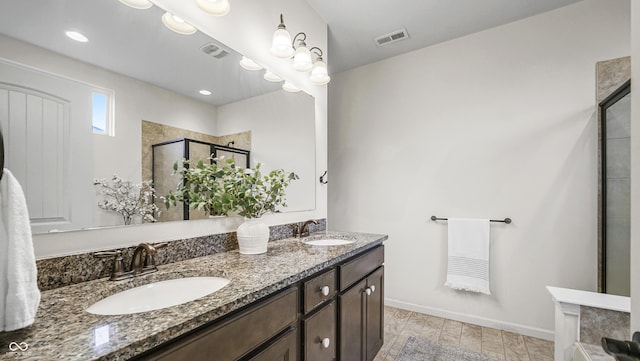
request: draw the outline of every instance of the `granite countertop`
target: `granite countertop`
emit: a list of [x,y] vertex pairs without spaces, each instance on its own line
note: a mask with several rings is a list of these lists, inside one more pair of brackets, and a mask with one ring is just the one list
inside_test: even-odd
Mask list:
[[[159,266],[159,272],[122,281],[96,280],[42,292],[42,298],[35,322],[31,327],[13,332],[0,332],[0,360],[123,360],[128,359],[273,293],[356,254],[380,244],[388,237],[384,235],[335,232],[320,232],[336,238],[353,238],[355,242],[347,245],[326,247],[307,245],[294,237],[270,242],[266,255],[243,255],[236,250]],[[191,302],[163,309],[136,314],[111,316],[94,315],[84,311],[88,306],[103,298],[123,290],[152,282],[191,276],[216,276],[230,279],[230,283],[219,291]],[[11,342],[26,342],[28,348],[25,352],[7,350]]]

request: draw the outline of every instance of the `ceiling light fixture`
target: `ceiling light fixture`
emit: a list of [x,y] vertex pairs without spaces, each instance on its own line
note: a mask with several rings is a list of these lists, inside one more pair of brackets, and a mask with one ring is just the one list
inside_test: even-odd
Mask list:
[[[290,34],[286,29],[282,14],[280,14],[280,23],[273,36],[272,45],[270,51],[273,55],[284,58],[289,58],[293,57],[292,66],[295,70],[302,72],[311,72],[310,79],[313,84],[319,85],[323,85],[330,82],[327,65],[323,59],[323,53],[321,49],[317,47],[307,48],[306,42],[307,38],[306,33],[302,32],[297,33],[292,40]],[[268,81],[276,81],[269,79],[273,73],[267,71],[264,76]],[[283,88],[292,86],[292,84],[285,82]],[[313,62],[313,55],[317,57]],[[295,87],[297,92],[301,89]]]
[[66,31],[65,34],[68,37],[73,40],[80,42],[85,43],[89,41],[87,37],[84,35],[76,31]]
[[264,76],[263,76],[265,80],[272,82],[281,82],[283,79],[274,73],[269,70],[266,70]]
[[245,56],[242,56],[242,58],[240,62],[241,67],[247,70],[251,70],[253,71],[262,69],[263,67]]
[[283,14],[280,14],[280,23],[276,31],[274,32],[272,40],[272,46],[270,50],[271,54],[278,57],[285,58],[290,58],[294,54],[294,50],[291,44],[292,42],[290,33],[286,29],[283,18]]
[[228,14],[230,10],[230,4],[228,0],[196,0],[198,7],[205,12],[211,15],[216,16],[223,16]]
[[189,35],[194,33],[198,30],[194,26],[190,25],[181,18],[168,12],[166,12],[162,17],[162,21],[165,26],[171,30],[177,33],[185,35]]
[[201,90],[198,92],[202,95],[208,96],[212,94],[212,92],[208,90],[204,89],[202,90]]
[[[293,68],[298,71],[303,72],[307,72],[312,69],[313,65],[310,52],[305,43],[306,37],[306,33],[300,32],[293,38],[293,43],[298,40],[298,47],[292,46],[295,50],[293,61]],[[297,37],[301,35],[301,40]]]
[[[323,61],[322,54],[323,56],[322,50],[316,47],[310,49],[311,53],[317,56],[316,60],[313,64],[313,68],[311,72],[310,78],[311,82],[317,85],[322,85],[326,84],[330,82],[330,77],[328,74],[327,64]],[[314,52],[315,49],[318,52]]]
[[285,81],[283,85],[282,84],[282,89],[288,92],[292,92],[293,93],[301,91],[301,88],[300,88],[288,81]]
[[148,0],[119,0],[121,3],[135,9],[142,9],[140,10],[152,8],[153,4]]

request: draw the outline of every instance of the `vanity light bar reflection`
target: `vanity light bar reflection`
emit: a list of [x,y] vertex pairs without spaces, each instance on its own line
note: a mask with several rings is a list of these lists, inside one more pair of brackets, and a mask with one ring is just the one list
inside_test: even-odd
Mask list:
[[[179,34],[188,35],[195,33],[197,30],[194,26],[188,23],[183,19],[173,14],[166,12],[162,17],[163,24],[169,29]],[[215,16],[223,16],[228,14],[230,10],[230,5],[229,0],[195,0],[196,3],[199,8],[206,13]],[[149,0],[118,0],[119,2],[132,8],[142,10],[151,8],[154,4]]]

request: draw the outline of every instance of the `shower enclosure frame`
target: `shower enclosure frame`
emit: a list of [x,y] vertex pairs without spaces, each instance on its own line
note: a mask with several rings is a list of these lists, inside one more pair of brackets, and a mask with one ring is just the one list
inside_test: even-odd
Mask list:
[[[158,147],[164,146],[181,142],[184,142],[182,153],[182,158],[190,161],[190,144],[195,143],[210,146],[210,151],[209,153],[213,159],[218,156],[218,152],[223,151],[247,156],[246,157],[246,162],[245,167],[250,168],[250,151],[246,150],[197,140],[188,138],[180,138],[163,142],[152,145],[152,178],[154,186],[156,182],[155,150]],[[190,218],[189,206],[187,202],[183,202],[183,220],[189,220]],[[188,164],[184,164],[185,168],[189,166]]]

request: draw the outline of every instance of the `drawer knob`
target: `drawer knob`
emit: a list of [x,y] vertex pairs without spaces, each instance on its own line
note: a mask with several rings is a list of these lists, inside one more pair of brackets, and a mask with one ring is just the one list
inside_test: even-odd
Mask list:
[[323,296],[325,296],[325,297],[329,295],[330,290],[329,286],[322,286],[320,290]]
[[330,345],[330,339],[328,338],[323,338],[321,342],[324,348],[328,348]]
[[375,285],[371,285],[370,288],[372,293],[375,292]]
[[367,296],[371,295],[372,291],[371,288],[365,288],[365,292]]

